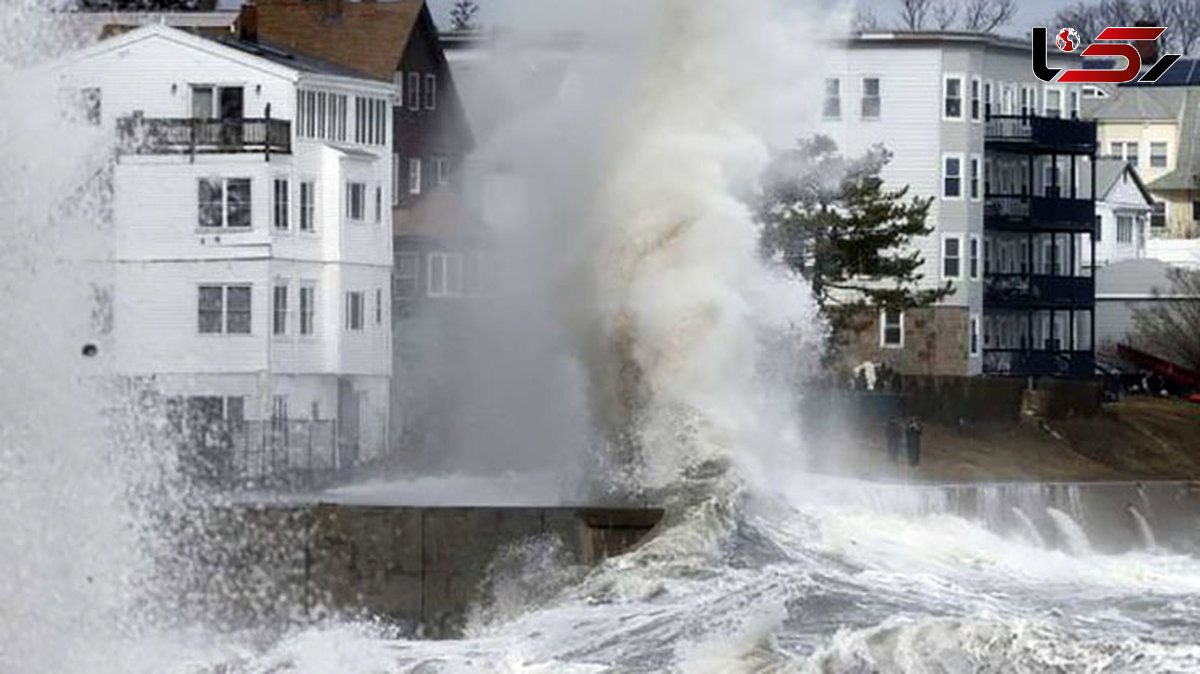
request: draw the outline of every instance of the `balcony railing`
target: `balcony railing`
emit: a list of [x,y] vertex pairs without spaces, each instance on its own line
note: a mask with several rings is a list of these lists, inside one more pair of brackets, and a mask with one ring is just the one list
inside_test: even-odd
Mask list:
[[1055,151],[1067,153],[1092,154],[1096,149],[1096,126],[1094,121],[1017,115],[992,115],[988,117],[985,134],[986,143],[1023,144],[1039,151]]
[[353,466],[357,450],[338,437],[337,421],[328,420],[308,421],[269,420],[232,423],[216,421],[190,428],[189,432],[180,436],[178,449],[181,469],[186,476],[200,485],[220,489],[289,489],[321,486],[333,481]]
[[267,156],[273,153],[289,154],[291,150],[291,126],[289,121],[274,119],[202,119],[180,118],[148,118],[135,116],[118,119],[119,148],[123,153],[156,155],[171,154],[207,154],[262,153]]
[[1076,378],[1092,378],[1095,374],[1095,357],[1093,351],[997,349],[983,349],[983,369],[986,374],[1013,376],[1050,376]]
[[1094,280],[1092,277],[986,273],[984,279],[984,306],[995,308],[1053,308],[1078,309],[1094,307],[1095,302],[1095,289]]
[[1048,230],[1080,232],[1093,232],[1095,223],[1095,203],[1089,199],[1060,198],[1047,196],[1009,195],[988,194],[985,198],[985,227],[989,228],[1015,231]]

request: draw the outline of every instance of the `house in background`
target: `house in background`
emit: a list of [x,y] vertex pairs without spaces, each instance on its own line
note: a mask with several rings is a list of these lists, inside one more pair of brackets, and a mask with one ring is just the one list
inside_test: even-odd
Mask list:
[[187,464],[202,477],[224,483],[278,477],[291,472],[344,468],[382,454],[388,446],[391,366],[391,199],[392,82],[369,79],[341,66],[226,36],[210,39],[162,25],[149,25],[112,37],[73,55],[61,69],[61,87],[80,92],[88,120],[116,134],[118,154],[112,167],[113,287],[103,291],[112,302],[110,349],[113,371],[136,387],[151,390],[163,398],[185,442]]
[[[1084,250],[1090,250],[1095,222],[1093,195],[1094,123],[1078,120],[1083,92],[1077,85],[1044,84],[1029,71],[1029,42],[985,34],[946,32],[866,32],[851,37],[825,58],[823,118],[817,130],[833,138],[844,156],[858,156],[877,143],[894,153],[882,176],[890,187],[910,186],[914,195],[934,198],[928,221],[934,232],[913,242],[925,261],[920,271],[928,288],[953,283],[954,293],[935,306],[908,311],[880,311],[848,347],[849,363],[882,362],[902,373],[948,375],[978,374],[1092,376],[1093,278],[1082,263]],[[1078,58],[1052,49],[1052,67],[1074,67]]]
[[1098,267],[1124,260],[1145,258],[1149,234],[1149,223],[1154,203],[1153,199],[1132,163],[1112,156],[1097,160],[1096,238],[1095,259],[1092,258],[1090,249],[1083,251],[1083,265]]

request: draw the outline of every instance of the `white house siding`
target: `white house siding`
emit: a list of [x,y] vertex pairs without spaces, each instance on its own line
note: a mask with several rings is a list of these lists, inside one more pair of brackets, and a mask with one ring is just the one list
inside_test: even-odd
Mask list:
[[[1146,256],[1146,244],[1148,233],[1150,208],[1136,183],[1124,172],[1109,192],[1096,202],[1096,212],[1102,233],[1096,244],[1096,265],[1101,266],[1124,260],[1138,259]],[[1132,235],[1130,242],[1119,242],[1118,237],[1118,217],[1130,217],[1132,224]],[[1091,250],[1085,248],[1083,258],[1084,264],[1091,264]]]

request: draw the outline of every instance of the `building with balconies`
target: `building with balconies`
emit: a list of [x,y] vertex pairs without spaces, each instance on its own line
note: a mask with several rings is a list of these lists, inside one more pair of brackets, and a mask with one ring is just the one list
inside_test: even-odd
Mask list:
[[[1092,245],[1095,124],[1078,120],[1082,93],[1079,85],[1045,84],[1032,75],[1029,41],[975,33],[939,32],[867,32],[854,35],[828,54],[819,132],[834,138],[844,156],[858,156],[880,143],[893,153],[881,176],[890,187],[909,186],[912,195],[933,198],[928,218],[934,232],[911,243],[923,259],[921,284],[928,289],[950,283],[954,292],[934,306],[904,311],[879,310],[849,345],[847,360],[883,363],[902,373],[937,375],[1091,375],[1091,325],[1094,285],[1082,260]],[[1050,49],[1051,67],[1078,67],[1078,57]]]
[[82,120],[111,131],[115,152],[107,171],[111,180],[111,286],[97,291],[112,312],[101,350],[119,377],[164,404],[183,442],[185,464],[204,478],[225,482],[344,468],[385,452],[388,443],[391,342],[392,194],[390,113],[396,89],[390,81],[376,81],[349,69],[264,44],[245,42],[231,35],[210,38],[152,24],[104,40],[69,57],[61,66],[60,87],[79,96]]

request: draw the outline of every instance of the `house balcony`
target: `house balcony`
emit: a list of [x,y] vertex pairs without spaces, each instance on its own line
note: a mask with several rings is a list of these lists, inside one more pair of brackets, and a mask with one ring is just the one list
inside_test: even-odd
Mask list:
[[150,118],[135,116],[118,119],[117,125],[119,148],[122,153],[144,155],[177,155],[261,153],[268,157],[272,154],[291,154],[291,124],[288,120],[268,119],[204,119],[182,118]]
[[1095,303],[1095,283],[1093,277],[1028,274],[987,273],[984,277],[984,307],[994,309],[1091,309]]
[[1094,154],[1096,150],[1096,125],[1094,121],[1017,115],[990,115],[986,121],[985,142],[988,147],[1000,150],[1042,153],[1075,154]]
[[1003,376],[1047,376],[1081,379],[1092,378],[1095,374],[1095,356],[1091,350],[1025,349],[984,349],[983,351],[983,370],[985,374]]
[[1095,207],[1092,199],[1075,199],[1049,196],[1009,195],[989,194],[985,196],[984,223],[986,229],[1021,232],[1040,231],[1053,231],[1083,233],[1094,233],[1095,221]]

